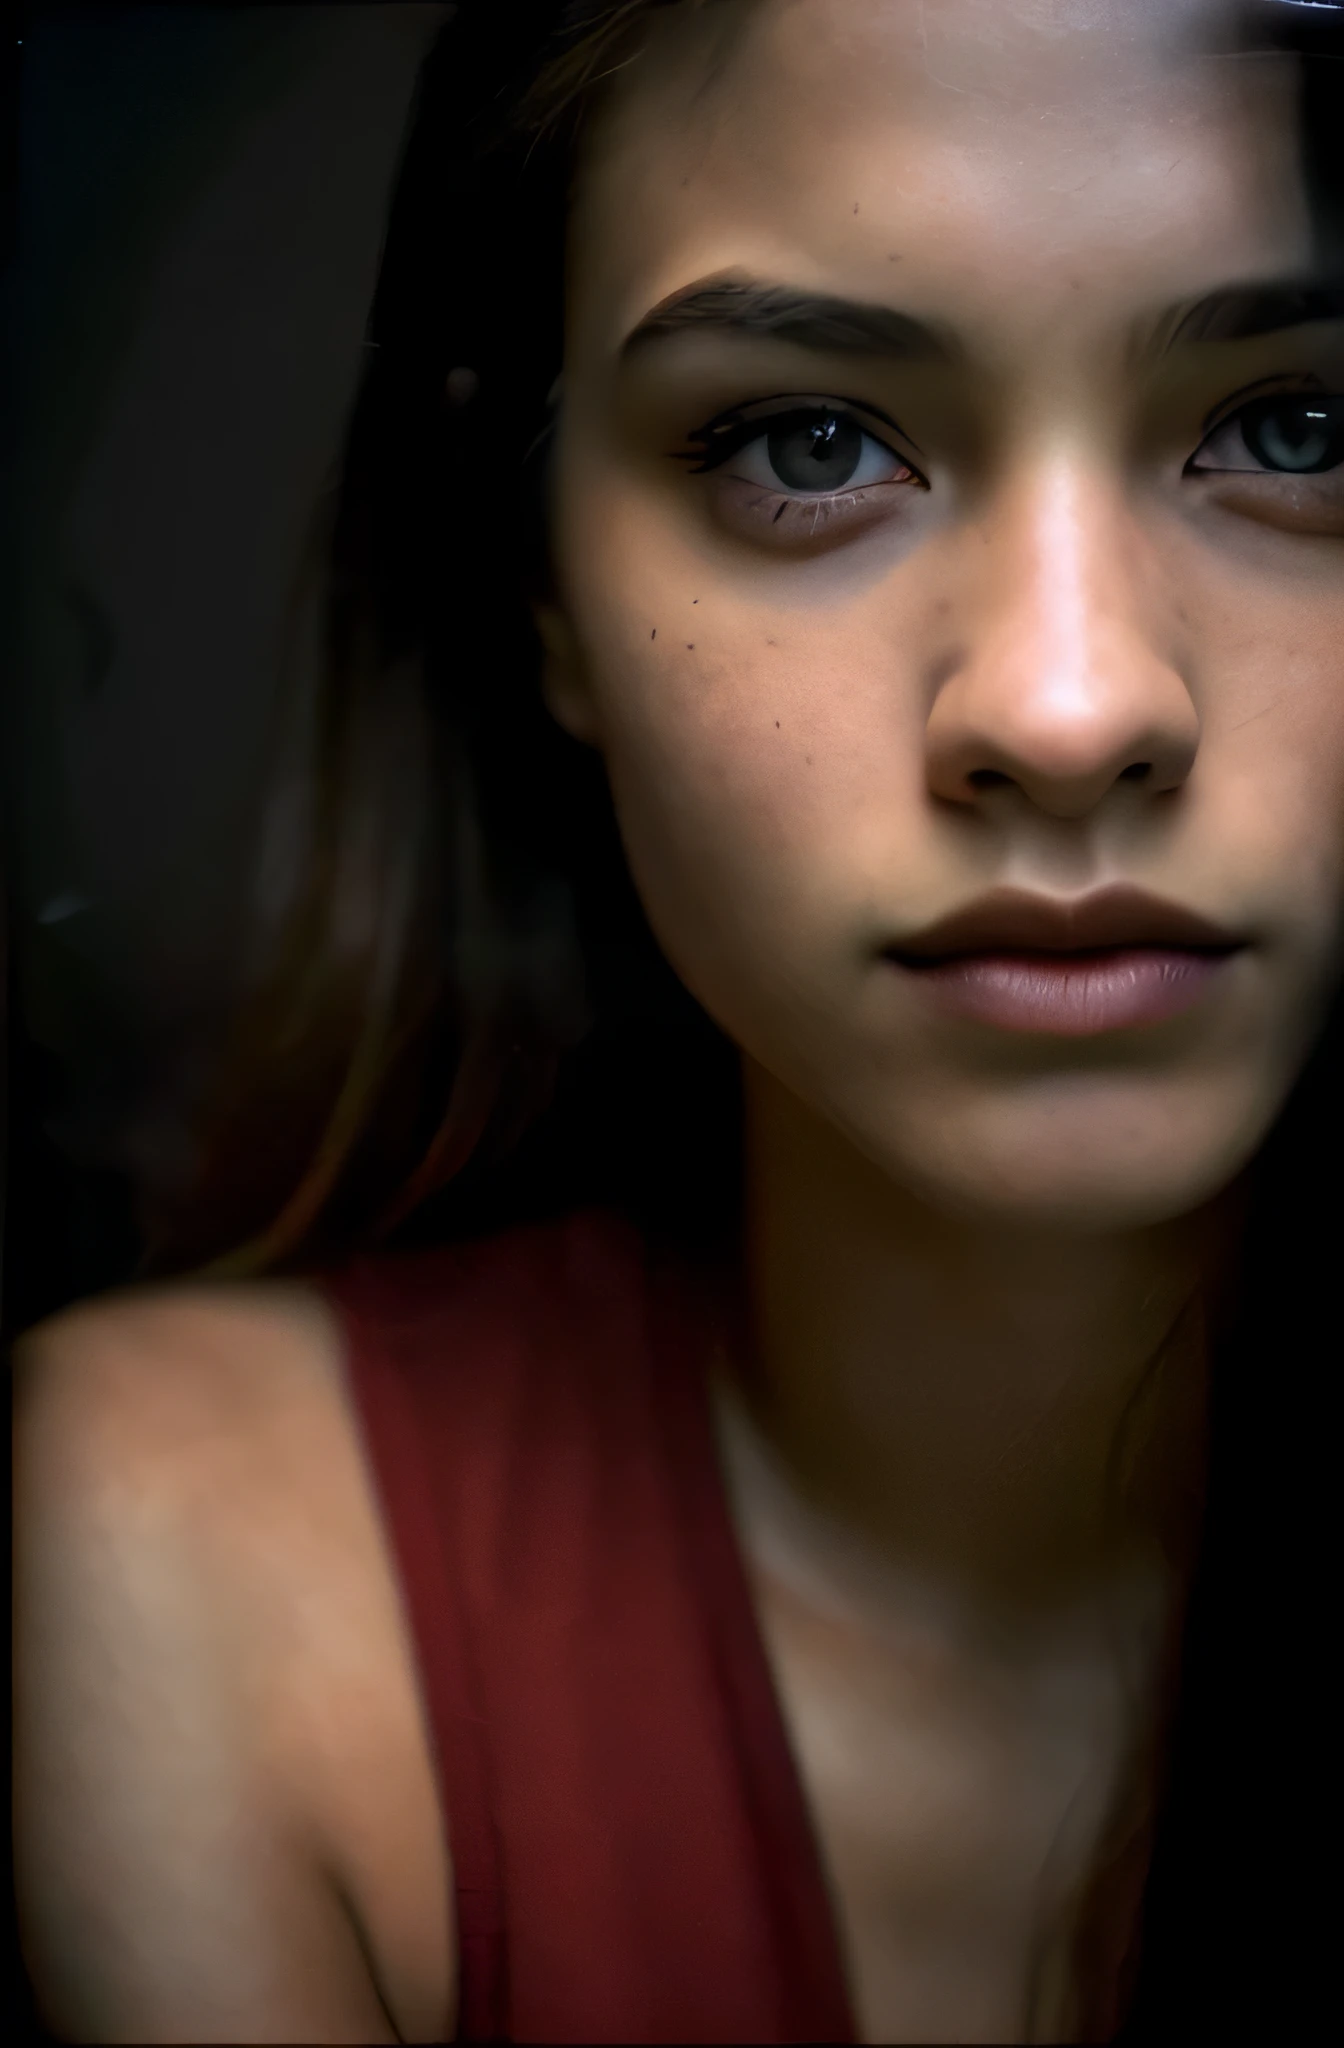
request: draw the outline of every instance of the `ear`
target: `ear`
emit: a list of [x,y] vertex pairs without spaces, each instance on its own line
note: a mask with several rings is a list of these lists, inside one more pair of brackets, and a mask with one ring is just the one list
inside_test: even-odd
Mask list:
[[541,684],[543,699],[553,719],[572,737],[588,745],[598,745],[598,722],[585,667],[570,621],[564,611],[555,602],[538,600],[532,603],[532,615],[543,649]]

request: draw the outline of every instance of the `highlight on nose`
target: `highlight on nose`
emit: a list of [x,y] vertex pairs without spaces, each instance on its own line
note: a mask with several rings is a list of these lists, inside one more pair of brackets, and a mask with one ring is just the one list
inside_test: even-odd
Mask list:
[[1034,807],[1059,817],[1083,817],[1123,784],[1153,796],[1179,788],[1191,772],[1199,740],[1199,717],[1172,638],[1159,563],[1139,551],[1123,511],[1087,489],[1069,464],[1022,490],[1006,489],[999,512],[1005,538],[990,575],[963,611],[959,653],[934,662],[927,676],[926,771],[932,792],[955,803],[976,803],[1013,787]]
[[999,634],[938,690],[925,726],[926,776],[931,793],[956,804],[1000,803],[1009,789],[1037,810],[1059,818],[1083,818],[1122,788],[1153,798],[1180,788],[1192,771],[1201,732],[1198,713],[1183,676],[1134,633],[1123,646],[1112,633],[1107,658],[1094,654],[1066,689],[1020,635],[1009,648]]

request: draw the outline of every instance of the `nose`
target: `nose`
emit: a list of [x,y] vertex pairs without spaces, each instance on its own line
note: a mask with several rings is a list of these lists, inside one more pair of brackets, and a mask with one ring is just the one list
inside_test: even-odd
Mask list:
[[956,649],[940,653],[926,729],[927,773],[932,792],[956,803],[982,806],[1010,784],[1039,811],[1058,818],[1083,819],[1122,784],[1138,784],[1148,794],[1173,791],[1189,777],[1200,740],[1198,711],[1177,663],[1172,597],[1162,591],[1161,570],[1122,496],[1082,463],[1060,458],[1004,493],[978,532],[965,531],[957,547]]

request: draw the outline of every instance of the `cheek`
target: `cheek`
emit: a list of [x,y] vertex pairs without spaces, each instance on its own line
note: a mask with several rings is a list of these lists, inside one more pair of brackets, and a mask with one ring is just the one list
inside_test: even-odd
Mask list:
[[860,622],[794,631],[777,618],[768,632],[740,619],[712,624],[709,591],[695,605],[684,597],[675,609],[697,621],[692,627],[645,629],[641,645],[631,632],[590,632],[586,644],[599,706],[604,756],[632,875],[653,929],[669,958],[697,995],[719,1014],[779,1001],[781,978],[788,982],[792,1006],[806,1000],[804,964],[843,942],[856,908],[890,891],[916,853],[908,839],[919,816],[919,746],[888,656],[885,668]]
[[728,635],[699,629],[697,642],[676,641],[660,659],[647,653],[602,680],[604,754],[632,873],[653,926],[676,964],[700,979],[713,960],[740,959],[742,947],[784,926],[809,886],[820,889],[837,854],[828,793],[840,772],[823,716],[800,701],[795,679]]
[[863,851],[875,819],[910,818],[919,770],[918,717],[894,662],[890,622],[879,617],[880,593],[840,607],[800,607],[777,577],[758,590],[744,590],[730,567],[608,479],[603,490],[577,491],[566,509],[563,583],[633,877],[652,924],[669,957],[698,990],[721,962],[742,977],[745,945],[780,959],[830,897],[832,919],[876,850]]
[[1211,808],[1219,813],[1207,836],[1236,862],[1252,901],[1272,892],[1281,916],[1300,919],[1303,932],[1332,918],[1337,927],[1344,919],[1344,600],[1335,589],[1301,588],[1295,594],[1262,587],[1251,605],[1244,590],[1224,588],[1214,614],[1220,629],[1209,634],[1210,658],[1200,662],[1205,765]]

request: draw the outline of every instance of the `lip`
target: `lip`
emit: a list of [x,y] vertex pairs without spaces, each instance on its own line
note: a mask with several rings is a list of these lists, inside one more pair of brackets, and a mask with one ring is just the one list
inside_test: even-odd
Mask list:
[[1083,897],[1055,898],[1009,888],[999,889],[885,949],[891,959],[917,967],[971,954],[1019,952],[1067,953],[1126,947],[1228,952],[1246,944],[1244,937],[1187,908],[1125,884],[1116,884]]
[[1149,947],[1104,949],[1087,952],[1002,952],[959,955],[916,968],[894,963],[947,1016],[958,1016],[1006,1030],[1075,1038],[1165,1021],[1191,1008],[1222,973],[1232,954],[1225,951]]
[[936,1004],[940,1012],[1011,1031],[1075,1038],[1160,1022],[1193,1008],[1247,941],[1197,912],[1120,884],[1083,898],[1055,899],[1004,888],[887,949],[885,956]]

